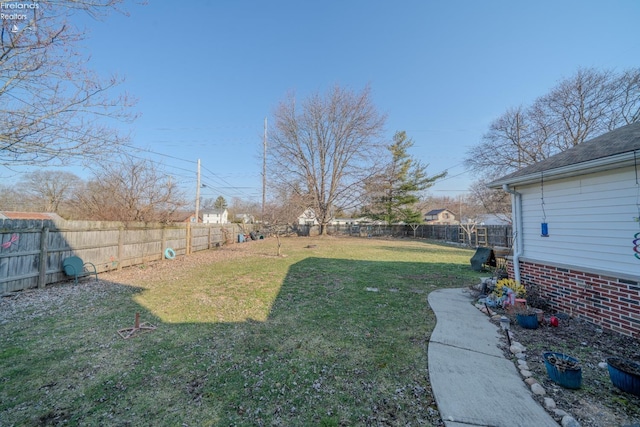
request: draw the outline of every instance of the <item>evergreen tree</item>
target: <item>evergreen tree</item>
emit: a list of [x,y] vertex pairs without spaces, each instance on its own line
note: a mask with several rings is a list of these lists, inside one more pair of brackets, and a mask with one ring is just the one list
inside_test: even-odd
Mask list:
[[215,201],[213,206],[215,210],[216,209],[220,209],[223,210],[227,208],[227,202],[223,196],[219,196]]
[[422,213],[414,207],[420,200],[419,193],[430,187],[438,180],[445,176],[446,172],[431,177],[427,175],[427,166],[416,160],[407,152],[413,145],[413,141],[407,136],[405,131],[397,131],[394,136],[392,145],[386,146],[391,155],[391,160],[382,173],[375,176],[367,183],[367,191],[370,202],[364,211],[365,215],[377,220],[384,220],[388,225],[402,221],[406,223],[422,223]]

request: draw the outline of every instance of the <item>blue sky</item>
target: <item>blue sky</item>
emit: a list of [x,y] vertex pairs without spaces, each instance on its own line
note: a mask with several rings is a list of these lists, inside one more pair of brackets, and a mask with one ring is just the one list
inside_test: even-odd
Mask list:
[[465,172],[462,162],[467,150],[480,141],[491,121],[511,107],[528,104],[551,89],[561,79],[572,76],[580,66],[621,70],[640,66],[640,39],[639,35],[640,3],[636,0],[450,1],[304,0],[194,0],[187,2],[151,0],[145,5],[127,4],[128,16],[112,15],[102,21],[79,17],[77,22],[88,29],[85,47],[91,54],[91,66],[105,77],[113,72],[126,77],[125,89],[139,100],[136,109],[142,116],[127,129],[131,131],[134,145],[165,156],[147,153],[150,159],[164,163],[165,169],[195,195],[195,162],[200,157],[203,167],[204,196],[261,200],[261,151],[263,123],[289,90],[301,98],[337,84],[359,90],[370,84],[376,107],[388,116],[387,131],[389,141],[396,130],[405,130],[415,143],[411,154],[427,164],[432,175],[448,169],[449,177],[432,187],[430,194],[456,196],[465,192],[475,177]]

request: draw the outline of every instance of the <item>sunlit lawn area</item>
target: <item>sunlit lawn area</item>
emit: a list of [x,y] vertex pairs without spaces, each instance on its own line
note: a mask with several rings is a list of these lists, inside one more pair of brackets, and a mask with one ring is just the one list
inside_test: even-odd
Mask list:
[[[101,275],[101,283],[64,284],[27,292],[0,302],[0,425],[185,425],[189,426],[270,425],[294,426],[385,425],[428,425],[438,417],[428,382],[427,343],[436,321],[427,303],[428,292],[443,287],[462,287],[477,281],[477,274],[468,267],[473,251],[418,241],[347,238],[292,238],[283,240],[283,257],[276,257],[275,239],[246,243],[188,257]],[[124,340],[116,331],[133,325],[134,313],[157,328]]]

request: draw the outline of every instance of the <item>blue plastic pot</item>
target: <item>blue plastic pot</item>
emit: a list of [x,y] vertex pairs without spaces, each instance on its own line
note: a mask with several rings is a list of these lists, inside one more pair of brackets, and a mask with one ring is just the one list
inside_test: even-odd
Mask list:
[[537,329],[539,325],[538,321],[537,314],[517,314],[516,317],[518,324],[522,327],[528,329]]
[[634,362],[629,360],[614,357],[606,358],[610,378],[613,385],[621,390],[635,395],[640,397],[640,377],[634,373],[623,370],[625,364],[634,367],[637,372],[640,372],[640,364]]
[[581,387],[582,377],[582,373],[581,368],[573,369],[561,369],[549,361],[549,356],[554,356],[556,359],[569,361],[575,363],[579,363],[577,359],[571,357],[561,353],[551,352],[544,352],[543,357],[545,365],[549,378],[554,382],[566,388],[573,389],[578,389]]

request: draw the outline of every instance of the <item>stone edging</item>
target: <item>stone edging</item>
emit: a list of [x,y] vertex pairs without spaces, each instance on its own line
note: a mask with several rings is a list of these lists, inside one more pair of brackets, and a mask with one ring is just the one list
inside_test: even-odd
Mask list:
[[[529,387],[531,392],[535,395],[544,398],[544,407],[555,419],[560,421],[562,427],[581,427],[580,423],[569,413],[561,409],[557,408],[554,399],[550,397],[546,397],[546,389],[533,377],[533,373],[530,371],[526,360],[527,356],[525,347],[518,342],[514,341],[514,337],[512,331],[508,331],[511,342],[511,346],[509,347],[509,351],[516,359],[516,366],[524,381]],[[491,311],[487,314],[487,309],[482,303],[475,306],[482,312],[491,316],[491,320],[499,322],[501,316]]]

